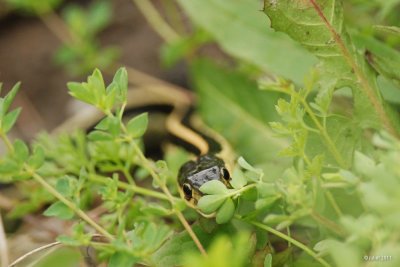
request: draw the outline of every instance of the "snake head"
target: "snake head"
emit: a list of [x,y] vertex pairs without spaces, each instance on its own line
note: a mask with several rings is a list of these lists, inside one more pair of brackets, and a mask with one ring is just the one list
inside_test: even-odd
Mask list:
[[201,156],[195,161],[188,161],[180,168],[178,176],[178,182],[183,193],[184,198],[188,201],[196,205],[199,198],[204,194],[198,189],[204,184],[209,181],[214,180],[219,180],[228,187],[231,187],[229,182],[231,178],[229,172],[226,168],[223,160],[212,154],[206,154]]

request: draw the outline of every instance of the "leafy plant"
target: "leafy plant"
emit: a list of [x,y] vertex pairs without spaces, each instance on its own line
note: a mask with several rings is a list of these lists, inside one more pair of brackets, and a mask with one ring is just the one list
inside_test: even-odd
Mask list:
[[113,62],[118,58],[119,52],[116,47],[102,47],[96,36],[109,25],[112,14],[111,4],[107,1],[98,1],[90,5],[86,10],[76,5],[68,6],[63,12],[67,30],[70,37],[68,41],[64,43],[55,56],[56,62],[65,66],[68,72],[74,75],[86,74],[96,67],[104,69],[110,67]]
[[[128,87],[128,75],[125,69],[119,69],[110,84],[105,84],[101,73],[97,68],[84,83],[68,82],[69,93],[75,98],[95,107],[105,116],[91,131],[56,136],[42,135],[30,145],[20,140],[11,141],[7,135],[20,114],[20,109],[9,110],[19,87],[18,83],[0,102],[0,135],[9,150],[0,161],[1,182],[16,183],[23,197],[10,215],[16,217],[43,211],[44,215],[74,222],[74,226],[57,239],[66,246],[90,246],[96,249],[99,260],[108,262],[109,266],[131,266],[135,264],[158,266],[378,266],[398,266],[400,262],[395,256],[400,252],[398,199],[400,187],[399,107],[400,94],[398,68],[400,64],[398,25],[371,25],[398,21],[398,15],[389,9],[398,6],[398,1],[350,1],[328,0],[264,1],[262,14],[254,1],[242,0],[229,2],[221,0],[176,0],[194,24],[190,33],[176,34],[162,50],[166,65],[171,66],[181,59],[188,59],[191,82],[199,98],[197,110],[207,125],[223,136],[234,149],[237,160],[233,169],[230,189],[218,181],[210,181],[199,188],[203,194],[194,211],[177,195],[176,172],[188,156],[180,150],[171,150],[164,155],[164,160],[156,161],[145,157],[142,137],[146,131],[149,120],[147,113],[123,121]],[[67,44],[66,63],[82,72],[97,66],[107,67],[111,60],[100,61],[87,56],[86,44],[98,56],[100,52],[94,37],[108,22],[109,8],[102,3],[92,7],[88,14],[75,7],[67,13],[66,22],[78,41]],[[222,58],[212,59],[202,50],[214,42],[229,56],[228,64]],[[146,2],[144,13],[152,23],[166,23],[151,2]],[[359,15],[361,23],[345,16],[349,11]],[[168,29],[166,36],[171,34],[170,25],[161,25],[156,32]],[[96,217],[90,216],[93,209],[103,211]]]

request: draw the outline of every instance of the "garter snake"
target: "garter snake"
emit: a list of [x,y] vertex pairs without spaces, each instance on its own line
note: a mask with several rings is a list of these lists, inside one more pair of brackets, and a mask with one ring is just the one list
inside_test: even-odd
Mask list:
[[[152,85],[147,87],[141,87],[133,88],[128,90],[127,98],[126,113],[130,113],[136,110],[144,110],[151,113],[153,107],[170,106],[170,111],[165,122],[164,128],[172,135],[192,147],[196,150],[197,158],[189,161],[182,165],[177,178],[177,182],[181,196],[190,203],[192,207],[196,206],[199,199],[203,194],[199,190],[202,185],[211,180],[220,180],[225,186],[230,187],[231,153],[229,147],[223,138],[218,134],[204,125],[196,115],[192,114],[188,116],[189,110],[193,107],[194,99],[193,94],[188,91],[160,85]],[[67,121],[60,127],[55,130],[56,133],[62,131],[80,128],[86,129],[100,121],[103,115],[98,112],[92,111],[90,112],[83,112],[73,117]]]

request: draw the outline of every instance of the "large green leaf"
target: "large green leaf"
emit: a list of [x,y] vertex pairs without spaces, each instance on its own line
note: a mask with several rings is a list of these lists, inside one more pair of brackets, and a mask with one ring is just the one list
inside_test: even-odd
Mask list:
[[279,120],[274,107],[274,106],[280,95],[274,92],[260,91],[255,83],[238,74],[229,72],[205,61],[199,61],[193,65],[192,74],[197,91],[200,98],[199,109],[202,116],[205,120],[207,124],[226,137],[238,154],[243,156],[253,165],[258,165],[264,168],[267,177],[276,177],[287,166],[286,162],[282,158],[278,158],[277,153],[288,145],[286,140],[275,137],[273,132],[269,127],[268,122]]
[[[302,45],[319,59],[320,63],[319,71],[321,76],[321,90],[330,90],[345,87],[351,87],[354,99],[354,114],[358,121],[360,126],[365,127],[381,128],[385,112],[390,113],[390,111],[381,101],[381,97],[376,84],[376,75],[368,65],[362,55],[357,52],[352,41],[349,37],[344,27],[343,12],[341,1],[331,0],[323,0],[315,1],[324,17],[319,14],[317,10],[310,1],[297,1],[285,0],[279,1],[265,0],[264,12],[268,15],[272,23],[271,25],[275,30],[284,32]],[[333,36],[332,31],[333,29],[340,37],[348,52],[346,56],[340,46]],[[358,76],[355,74],[355,70],[351,66],[350,61],[356,65]],[[323,19],[333,28],[329,29]]]
[[284,34],[275,32],[268,27],[269,21],[261,14],[259,4],[253,0],[237,0],[233,1],[219,0],[177,0],[180,4],[194,21],[212,35],[222,48],[228,53],[257,66],[262,70],[278,74],[299,84],[302,84],[304,77],[310,69],[316,62],[315,57],[293,41]]

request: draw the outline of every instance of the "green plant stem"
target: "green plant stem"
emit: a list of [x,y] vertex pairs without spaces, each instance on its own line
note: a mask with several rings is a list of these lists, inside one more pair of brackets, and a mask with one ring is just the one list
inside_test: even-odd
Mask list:
[[257,186],[257,184],[255,183],[251,184],[250,184],[239,189],[234,191],[235,192],[228,193],[227,195],[223,195],[223,197],[232,197],[248,190]]
[[331,33],[335,41],[339,48],[342,52],[343,56],[353,70],[357,77],[359,82],[364,90],[366,95],[382,121],[386,129],[393,135],[399,137],[399,134],[396,130],[388,116],[383,105],[378,98],[377,92],[376,94],[362,71],[346,46],[338,32],[337,32],[326,18],[317,2],[314,0],[308,0],[313,6],[319,16],[325,24],[328,29]]
[[[331,205],[339,217],[342,216],[343,213],[342,213],[340,208],[336,201],[332,195],[332,194],[328,189],[324,188],[322,188],[323,191]],[[303,151],[303,157],[305,160],[307,164],[307,165],[311,166],[312,163],[311,162],[305,153]]]
[[329,190],[330,189],[322,189],[324,190],[329,202],[330,202],[330,203],[339,217],[343,216],[343,214],[340,208],[336,202],[336,201],[332,194]]
[[332,221],[321,215],[317,212],[313,210],[312,212],[311,210],[311,216],[312,218],[337,234],[342,237],[345,237],[345,233],[344,231],[339,225]]
[[149,172],[152,177],[157,181],[160,186],[160,187],[165,194],[168,198],[177,217],[196,245],[203,256],[207,256],[207,253],[197,236],[194,232],[190,225],[186,220],[182,213],[175,207],[175,199],[169,191],[169,189],[162,183],[160,178],[155,172],[149,162],[135,142],[132,142],[133,146],[143,165]]
[[[164,194],[163,193],[147,189],[139,186],[118,181],[118,187],[122,189],[129,190],[132,192],[147,196],[152,197],[163,200],[165,200],[169,201],[169,198]],[[89,176],[89,180],[94,181],[94,182],[106,185],[108,177],[107,177],[94,174]]]
[[[257,227],[273,234],[289,242],[295,246],[299,248],[309,255],[324,266],[327,267],[331,267],[331,265],[323,259],[318,256],[315,252],[302,243],[283,233],[274,229],[274,228],[268,226],[256,221],[250,220],[249,221],[245,220],[243,221],[245,221]],[[234,216],[239,220],[243,220],[243,219],[238,216]]]
[[14,148],[12,144],[7,135],[2,132],[0,132],[0,136],[3,141],[7,147],[8,150],[12,153],[14,153]]
[[123,173],[126,179],[127,179],[130,184],[135,185],[135,182],[132,176],[129,171],[125,166],[121,165],[120,166],[121,170]]
[[330,137],[326,130],[321,124],[309,106],[305,99],[301,97],[296,93],[296,95],[303,105],[306,111],[309,115],[321,134],[325,141],[329,150],[334,157],[336,161],[342,168],[346,168],[346,163],[340,154],[331,138]]
[[132,0],[133,2],[144,16],[153,29],[155,31],[168,43],[174,42],[180,38],[179,34],[176,33],[174,29],[171,28],[169,24],[165,21],[157,10],[152,4],[149,0]]
[[59,193],[55,188],[48,183],[46,181],[43,177],[36,173],[29,165],[25,164],[24,163],[24,167],[27,172],[39,183],[50,193],[69,208],[82,219],[85,221],[101,234],[108,238],[111,242],[115,238],[107,231],[93,220],[83,211],[79,208],[72,202]]

